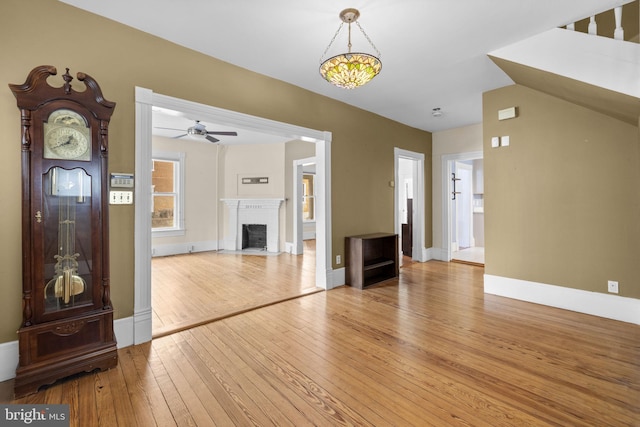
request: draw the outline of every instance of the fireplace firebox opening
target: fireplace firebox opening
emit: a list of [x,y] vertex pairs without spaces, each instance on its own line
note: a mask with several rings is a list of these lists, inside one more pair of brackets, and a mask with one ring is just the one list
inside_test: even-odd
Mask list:
[[242,224],[242,249],[252,249],[267,250],[267,224]]

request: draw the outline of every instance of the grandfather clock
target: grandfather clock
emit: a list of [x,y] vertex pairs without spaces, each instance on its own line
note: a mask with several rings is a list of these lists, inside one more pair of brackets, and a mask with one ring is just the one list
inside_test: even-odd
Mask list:
[[23,319],[19,331],[19,364],[16,370],[15,393],[18,397],[35,392],[42,386],[73,374],[114,367],[117,363],[117,351],[113,328],[113,310],[110,299],[107,165],[108,157],[108,125],[116,103],[105,100],[97,82],[88,75],[79,72],[76,78],[86,86],[81,92],[72,88],[69,68],[62,76],[64,83],[58,87],[50,86],[47,79],[57,74],[56,67],[39,65],[30,72],[24,84],[9,86],[16,98],[21,115],[22,181],[22,290]]

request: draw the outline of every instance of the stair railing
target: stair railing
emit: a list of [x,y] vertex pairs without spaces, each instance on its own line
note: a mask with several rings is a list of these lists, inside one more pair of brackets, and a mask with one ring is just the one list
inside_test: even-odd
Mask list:
[[[615,28],[612,35],[614,39],[619,40],[625,40],[624,36],[625,34],[624,30],[622,26],[623,5],[613,8],[614,19],[615,21]],[[587,33],[593,35],[598,35],[598,25],[596,21],[596,15],[593,16],[589,17],[589,21],[587,29]],[[576,30],[575,23],[571,23],[566,25],[566,29],[574,31]]]

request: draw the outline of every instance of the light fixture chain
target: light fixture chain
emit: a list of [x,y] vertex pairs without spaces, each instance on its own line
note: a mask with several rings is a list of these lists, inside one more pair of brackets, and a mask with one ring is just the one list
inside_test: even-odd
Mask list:
[[323,53],[321,57],[319,62],[322,63],[325,56],[337,37],[342,28],[344,24],[344,22],[342,22],[331,40],[329,44]]
[[355,21],[355,23],[359,28],[361,32],[362,32],[366,39],[376,52],[379,59],[381,57],[381,53],[380,52],[371,40],[358,21]]

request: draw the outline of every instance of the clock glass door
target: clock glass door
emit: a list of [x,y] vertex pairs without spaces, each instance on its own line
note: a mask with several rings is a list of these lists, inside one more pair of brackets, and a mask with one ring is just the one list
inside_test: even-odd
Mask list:
[[81,168],[67,170],[60,167],[53,167],[44,175],[43,186],[43,209],[42,218],[44,234],[44,296],[44,313],[50,313],[73,308],[92,303],[92,252],[91,229],[91,177]]

